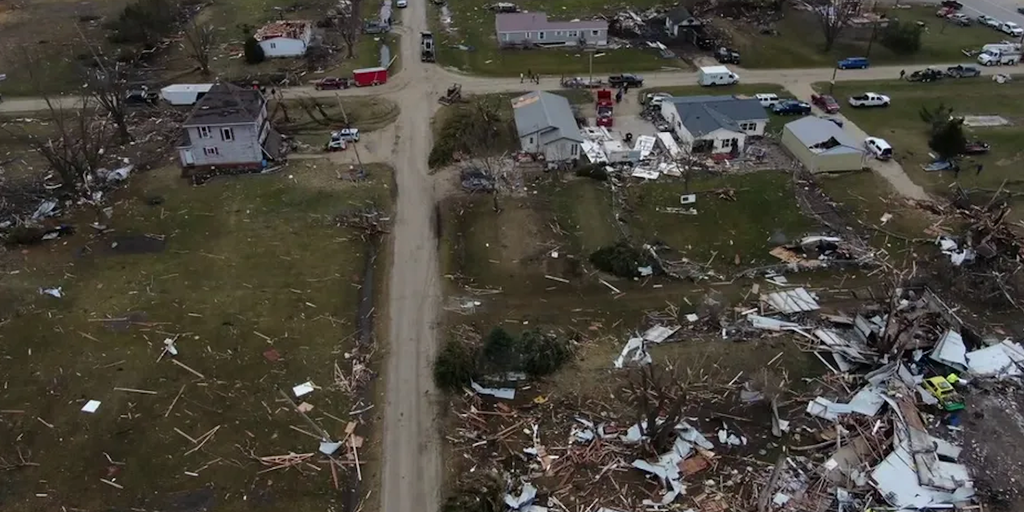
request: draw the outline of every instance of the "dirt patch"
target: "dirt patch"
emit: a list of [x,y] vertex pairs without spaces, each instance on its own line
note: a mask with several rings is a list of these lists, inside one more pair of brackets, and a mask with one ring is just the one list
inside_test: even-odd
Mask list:
[[135,254],[158,253],[162,252],[166,246],[166,241],[163,236],[149,235],[121,235],[115,237],[110,246],[111,252],[118,254]]
[[966,462],[972,469],[977,490],[991,506],[992,512],[1010,512],[1024,509],[1024,481],[1020,478],[1024,471],[1024,447],[1016,441],[1024,437],[1024,391],[1016,387],[999,385],[967,396],[969,411],[963,417],[964,441],[963,445]]

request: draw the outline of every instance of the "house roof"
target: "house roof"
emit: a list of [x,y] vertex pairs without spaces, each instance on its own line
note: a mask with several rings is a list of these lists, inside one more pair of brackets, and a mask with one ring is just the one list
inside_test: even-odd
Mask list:
[[280,38],[302,39],[305,31],[312,28],[312,22],[305,20],[282,20],[269,23],[258,29],[253,36],[257,41],[261,41],[269,39]]
[[799,142],[817,154],[837,154],[862,153],[860,146],[856,140],[833,122],[826,119],[809,116],[786,124],[785,129],[790,131]]
[[692,14],[684,7],[679,7],[668,12],[666,16],[670,20],[674,23],[679,23],[693,18]]
[[740,131],[739,123],[752,121],[767,120],[769,116],[758,100],[731,96],[690,96],[684,97],[667,98],[675,107],[683,124],[691,134],[699,137],[723,128],[734,131]]
[[579,142],[583,141],[569,102],[565,97],[546,92],[533,92],[511,100],[517,132],[520,138],[533,134],[537,134],[542,144],[564,138]]
[[608,25],[607,20],[548,21],[546,12],[535,12],[533,13],[500,13],[495,15],[495,26],[497,32],[519,32],[544,29],[551,30],[586,30],[607,29]]
[[190,116],[182,126],[237,124],[255,122],[259,115],[266,100],[258,90],[242,88],[228,83],[221,82],[213,85],[210,89],[197,104]]

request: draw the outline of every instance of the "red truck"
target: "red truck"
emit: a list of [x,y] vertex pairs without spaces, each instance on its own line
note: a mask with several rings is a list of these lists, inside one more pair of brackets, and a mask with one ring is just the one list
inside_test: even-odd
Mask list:
[[370,86],[374,86],[386,83],[388,78],[388,70],[383,67],[375,67],[371,68],[357,69],[353,71],[353,80],[356,86],[361,87]]
[[613,103],[611,91],[607,89],[602,89],[596,92],[597,99],[596,104],[596,110],[597,114],[596,121],[597,126],[608,127],[613,126]]

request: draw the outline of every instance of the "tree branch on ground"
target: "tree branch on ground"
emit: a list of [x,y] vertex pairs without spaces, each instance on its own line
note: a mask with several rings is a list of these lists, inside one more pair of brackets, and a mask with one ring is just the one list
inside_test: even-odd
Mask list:
[[211,25],[200,24],[194,17],[184,28],[183,35],[184,36],[182,46],[189,58],[195,62],[203,76],[210,76],[210,64],[212,51],[216,38],[216,33],[215,28]]
[[831,51],[834,45],[851,20],[860,13],[863,0],[815,0],[811,5],[812,10],[819,22],[825,41],[825,52]]

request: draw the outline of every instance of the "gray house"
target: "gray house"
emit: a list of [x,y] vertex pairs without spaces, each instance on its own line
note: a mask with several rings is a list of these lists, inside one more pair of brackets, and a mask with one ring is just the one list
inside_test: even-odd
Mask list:
[[608,38],[608,21],[599,20],[549,21],[544,12],[535,13],[500,13],[495,16],[496,33],[499,46],[527,45],[548,46],[606,46]]
[[681,30],[691,29],[702,26],[702,22],[691,14],[685,7],[679,7],[667,13],[665,21],[665,29],[666,33],[673,37],[679,37]]
[[267,100],[259,90],[242,88],[226,83],[216,83],[200,100],[187,120],[182,124],[185,134],[178,148],[182,166],[186,168],[220,167],[251,168],[263,167],[266,161],[277,159],[281,139],[270,125],[267,112]]
[[731,96],[691,96],[667,98],[661,103],[661,112],[680,142],[680,147],[688,152],[733,153],[743,151],[747,136],[763,136],[769,115],[757,99]]
[[533,154],[542,154],[546,161],[554,162],[578,159],[581,153],[580,145],[583,141],[569,102],[565,97],[545,92],[532,92],[512,100],[515,122],[522,151]]

